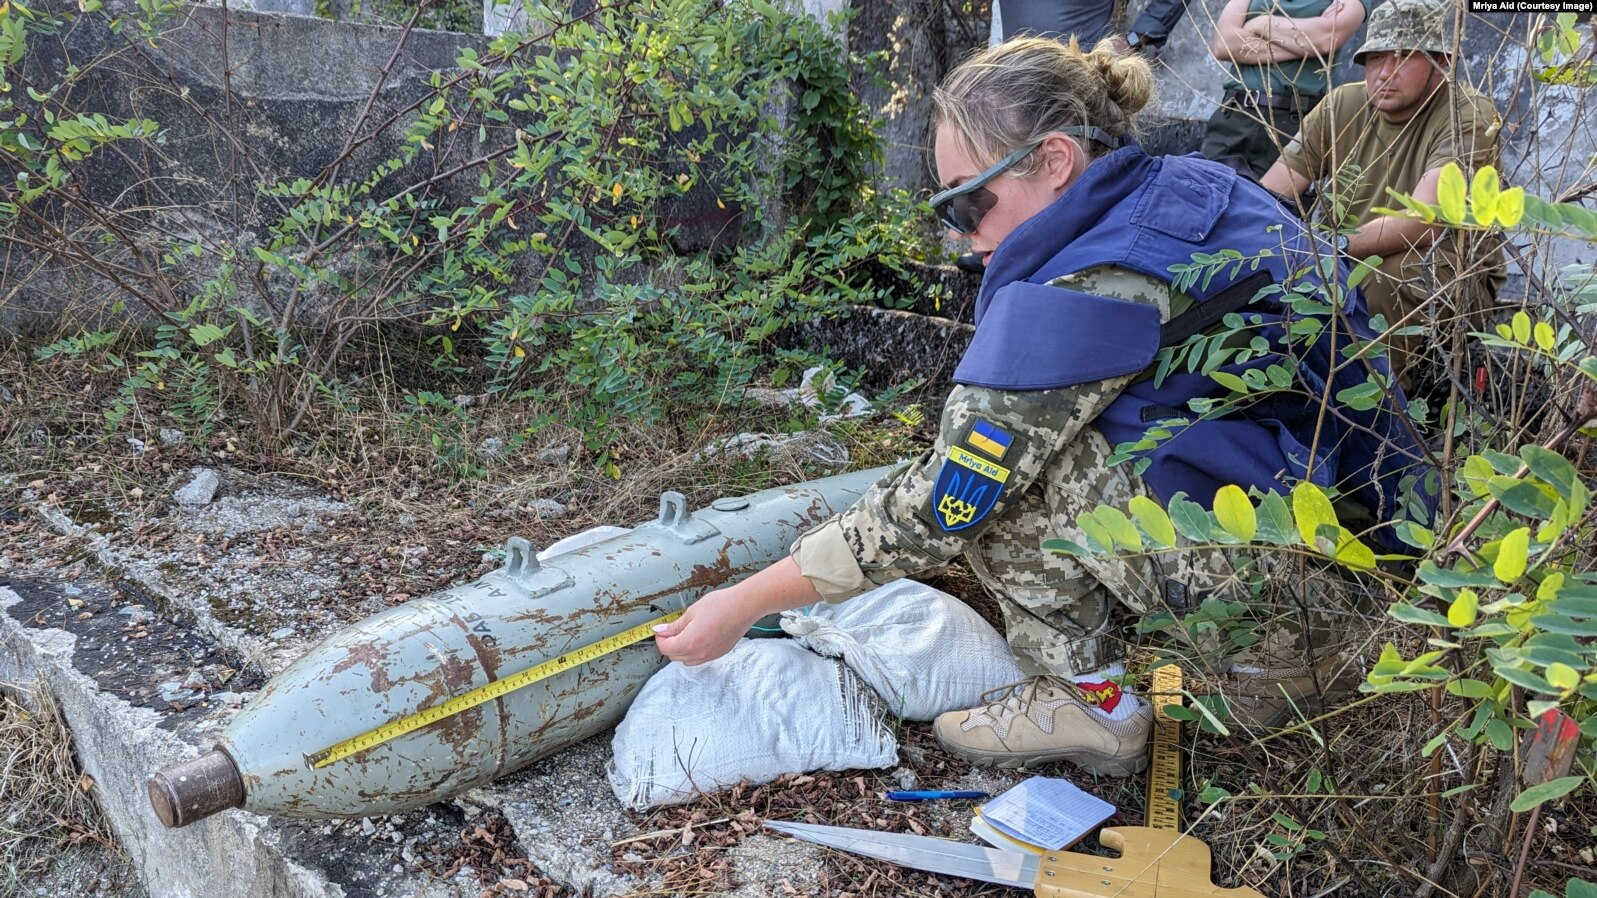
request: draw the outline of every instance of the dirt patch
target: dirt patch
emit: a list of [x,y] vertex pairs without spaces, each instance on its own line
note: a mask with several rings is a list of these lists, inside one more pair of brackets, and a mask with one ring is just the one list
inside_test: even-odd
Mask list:
[[216,707],[240,707],[266,680],[260,673],[218,649],[213,642],[190,628],[160,616],[122,590],[97,586],[91,582],[29,579],[13,575],[0,580],[23,599],[4,610],[26,627],[58,629],[76,637],[73,665],[103,689],[132,705],[164,712],[159,726],[168,729],[187,726]]

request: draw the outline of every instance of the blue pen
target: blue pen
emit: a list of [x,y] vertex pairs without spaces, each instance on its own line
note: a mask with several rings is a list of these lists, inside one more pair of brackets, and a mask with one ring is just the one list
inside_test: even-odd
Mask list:
[[989,797],[989,793],[984,791],[954,790],[927,790],[923,791],[887,791],[886,796],[889,800],[898,801],[913,802],[942,799],[981,799]]

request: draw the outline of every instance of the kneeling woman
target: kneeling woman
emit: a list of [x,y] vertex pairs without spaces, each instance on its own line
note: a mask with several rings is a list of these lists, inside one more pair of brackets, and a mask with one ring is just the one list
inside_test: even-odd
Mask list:
[[[657,634],[660,652],[691,665],[719,658],[763,615],[820,601],[840,601],[897,578],[934,569],[963,554],[1004,608],[1008,639],[1029,679],[992,694],[986,707],[941,715],[934,728],[945,749],[977,763],[1011,766],[1062,759],[1107,776],[1141,771],[1152,710],[1116,685],[1127,624],[1162,611],[1174,619],[1206,597],[1249,599],[1235,561],[1212,549],[1078,559],[1041,550],[1045,537],[1079,537],[1075,518],[1102,502],[1123,507],[1138,494],[1166,500],[1181,491],[1206,506],[1223,484],[1283,492],[1302,479],[1333,487],[1379,522],[1395,518],[1399,481],[1420,455],[1389,406],[1362,412],[1319,400],[1386,368],[1381,358],[1348,364],[1341,349],[1368,326],[1357,295],[1318,280],[1326,247],[1264,191],[1225,167],[1194,157],[1150,157],[1130,140],[1130,117],[1149,101],[1153,76],[1144,60],[1042,39],[1016,39],[975,56],[951,73],[936,94],[935,166],[945,190],[931,201],[944,222],[988,262],[976,309],[977,333],[956,371],[934,449],[878,484],[854,506],[799,538],[788,557],[735,586],[709,593]],[[1333,623],[1315,611],[1263,622],[1259,639],[1238,653],[1193,638],[1188,645],[1218,679],[1235,724],[1275,725],[1292,706],[1318,694],[1345,661]],[[1296,391],[1174,427],[1192,398],[1228,395],[1206,374],[1150,375],[1156,352],[1242,308],[1265,349],[1222,369],[1237,375],[1294,357]],[[1283,292],[1271,284],[1317,295],[1336,309],[1312,345],[1285,347]],[[1171,268],[1223,249],[1238,250],[1250,263],[1222,266],[1174,289]],[[1146,467],[1108,463],[1114,445],[1136,440],[1161,421],[1176,434],[1141,454]]]

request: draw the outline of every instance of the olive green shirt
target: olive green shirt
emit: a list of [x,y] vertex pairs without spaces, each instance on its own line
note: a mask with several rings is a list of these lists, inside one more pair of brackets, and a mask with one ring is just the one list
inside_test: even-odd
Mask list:
[[[1328,198],[1346,205],[1341,224],[1361,223],[1373,218],[1371,206],[1397,206],[1387,188],[1411,195],[1427,171],[1455,161],[1464,169],[1467,180],[1478,167],[1498,164],[1497,134],[1500,120],[1490,99],[1467,85],[1445,81],[1427,103],[1408,121],[1389,124],[1369,103],[1365,82],[1341,85],[1304,118],[1299,134],[1283,149],[1280,160],[1287,168],[1312,181],[1329,180],[1322,188]],[[1453,120],[1455,103],[1458,117],[1457,128]]]

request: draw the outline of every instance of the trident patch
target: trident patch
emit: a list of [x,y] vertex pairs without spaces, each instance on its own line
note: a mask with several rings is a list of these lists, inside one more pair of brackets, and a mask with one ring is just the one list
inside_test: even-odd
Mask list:
[[932,508],[936,522],[946,533],[963,530],[981,521],[993,508],[1010,473],[1009,469],[982,458],[960,446],[951,446],[933,489]]

